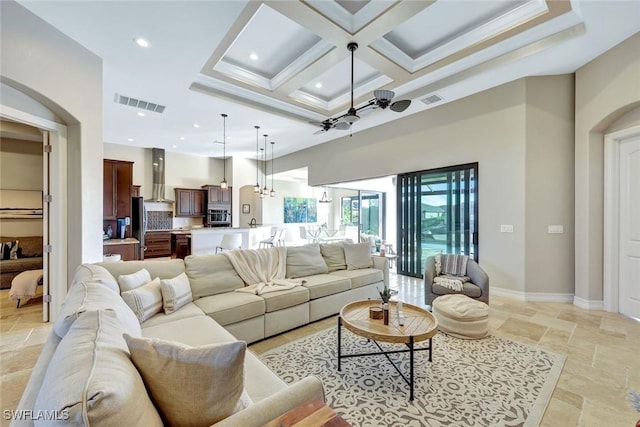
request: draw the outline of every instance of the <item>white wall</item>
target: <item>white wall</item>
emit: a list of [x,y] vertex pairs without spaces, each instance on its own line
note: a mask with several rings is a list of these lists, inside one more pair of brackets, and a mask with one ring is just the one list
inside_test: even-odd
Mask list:
[[603,241],[604,227],[603,223],[604,183],[604,134],[608,132],[610,126],[628,112],[640,106],[640,32],[633,36],[576,71],[575,84],[575,236],[575,280],[576,296],[583,306],[601,307],[603,298]]
[[[67,171],[68,183],[67,202],[68,222],[67,249],[68,271],[73,271],[79,263],[102,260],[102,194],[94,189],[102,187],[102,60],[91,52],[60,32],[13,1],[1,1],[0,6],[0,44],[0,74],[3,85],[10,86],[41,104],[67,125]],[[33,108],[33,102],[16,103],[9,106],[43,118],[43,108]],[[5,97],[3,92],[2,105],[15,101],[17,97]]]
[[[42,191],[43,187],[43,146],[41,142],[3,138],[0,138],[0,189]],[[42,219],[4,219],[0,220],[0,235],[7,236],[43,236],[43,224]],[[9,123],[4,121],[1,126],[5,129]],[[36,135],[40,135],[38,131],[32,128]]]

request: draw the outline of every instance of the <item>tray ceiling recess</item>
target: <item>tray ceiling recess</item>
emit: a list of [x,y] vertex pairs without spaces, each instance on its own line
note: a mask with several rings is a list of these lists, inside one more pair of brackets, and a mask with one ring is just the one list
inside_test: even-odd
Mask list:
[[[304,1],[281,1],[249,2],[237,20],[214,50],[191,88],[200,92],[233,100],[262,110],[307,122],[318,122],[347,113],[351,103],[350,52],[344,47],[353,42],[359,46],[355,61],[353,100],[356,107],[361,107],[371,100],[371,93],[375,91],[394,91],[397,98],[420,100],[446,88],[446,79],[461,73],[481,72],[482,65],[501,60],[512,62],[515,52],[526,57],[528,47],[533,45],[549,47],[564,40],[559,34],[570,32],[583,22],[567,0],[467,1],[343,1],[308,0]],[[408,112],[419,111],[412,105]]]

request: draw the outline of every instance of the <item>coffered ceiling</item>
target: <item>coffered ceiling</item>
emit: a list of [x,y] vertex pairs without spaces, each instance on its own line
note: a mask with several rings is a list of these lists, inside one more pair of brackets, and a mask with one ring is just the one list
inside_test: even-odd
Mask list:
[[[104,142],[149,147],[217,157],[221,157],[222,113],[227,113],[227,155],[255,157],[256,125],[262,126],[258,133],[276,142],[276,157],[347,135],[349,130],[332,129],[316,136],[319,127],[309,123],[343,115],[351,104],[351,54],[346,45],[351,42],[359,44],[354,53],[354,103],[357,108],[372,99],[374,90],[394,90],[395,99],[411,99],[411,106],[401,113],[379,108],[352,124],[352,133],[431,108],[524,76],[572,72],[640,29],[640,1],[492,0],[363,0],[237,1],[46,1],[19,1],[26,7],[104,59]],[[144,37],[151,45],[144,49],[133,42],[136,37]]]

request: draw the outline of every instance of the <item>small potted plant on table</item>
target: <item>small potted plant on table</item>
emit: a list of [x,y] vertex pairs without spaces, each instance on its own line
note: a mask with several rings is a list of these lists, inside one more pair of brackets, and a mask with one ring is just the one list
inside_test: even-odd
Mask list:
[[385,286],[382,291],[378,289],[382,301],[383,317],[383,321],[385,325],[388,325],[389,319],[389,304],[388,304],[391,296],[391,292],[390,288]]

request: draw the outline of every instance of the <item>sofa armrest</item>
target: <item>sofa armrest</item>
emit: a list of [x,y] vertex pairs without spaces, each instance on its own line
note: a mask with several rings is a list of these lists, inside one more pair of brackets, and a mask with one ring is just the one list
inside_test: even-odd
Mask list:
[[435,256],[431,256],[426,258],[424,271],[423,280],[425,295],[425,305],[431,305],[435,296],[432,292],[432,287],[433,281],[435,277]]
[[384,287],[387,288],[389,287],[389,259],[385,257],[373,255],[372,257],[373,263],[373,268],[382,270],[383,272]]
[[314,398],[320,398],[324,403],[325,397],[322,383],[316,376],[309,376],[243,410],[238,412],[227,418],[216,423],[211,427],[235,427],[239,426],[248,427],[258,427],[263,425],[303,403]]
[[489,278],[485,271],[473,260],[469,259],[467,266],[467,275],[473,283],[481,289],[481,295],[480,300],[488,304],[489,302]]

